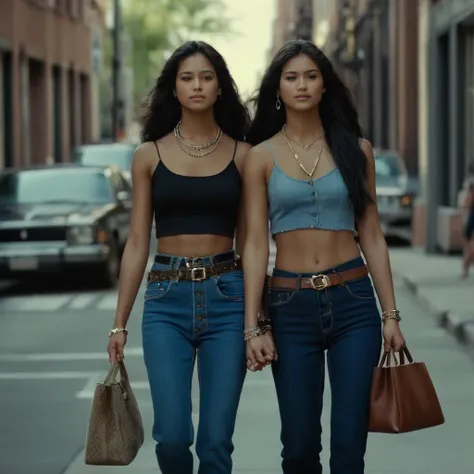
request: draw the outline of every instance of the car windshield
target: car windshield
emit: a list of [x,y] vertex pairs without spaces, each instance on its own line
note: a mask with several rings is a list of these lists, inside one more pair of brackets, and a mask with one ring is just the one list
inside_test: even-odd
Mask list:
[[50,169],[26,170],[0,175],[0,204],[24,204],[53,203],[104,203],[112,201],[112,191],[111,186],[106,176],[98,170],[83,170],[75,168],[69,169]]
[[133,146],[101,145],[89,146],[79,148],[74,152],[73,161],[84,165],[103,166],[114,165],[125,170],[130,170],[134,152]]
[[403,175],[404,171],[401,164],[399,159],[396,155],[390,154],[377,154],[375,158],[375,165],[376,179],[377,183],[391,183],[396,181]]

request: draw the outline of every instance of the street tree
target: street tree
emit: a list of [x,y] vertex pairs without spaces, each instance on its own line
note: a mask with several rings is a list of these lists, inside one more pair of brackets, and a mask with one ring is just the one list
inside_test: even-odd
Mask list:
[[232,31],[231,20],[227,17],[224,0],[129,0],[123,3],[122,19],[124,31],[129,37],[131,48],[129,60],[133,73],[134,103],[139,102],[152,85],[166,59],[175,48],[187,40],[215,34],[228,34]]

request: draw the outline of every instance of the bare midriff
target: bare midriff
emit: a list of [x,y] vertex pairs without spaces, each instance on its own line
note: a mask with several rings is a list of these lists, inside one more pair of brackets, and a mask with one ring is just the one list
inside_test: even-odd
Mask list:
[[225,252],[233,248],[233,239],[228,237],[215,235],[181,235],[177,236],[161,237],[158,242],[157,247],[157,252],[172,255],[187,257],[198,257],[214,255]]
[[275,235],[275,240],[277,251],[275,266],[278,269],[292,272],[305,273],[318,272],[354,259],[360,256],[360,250],[352,231],[337,231],[308,229],[286,232]]

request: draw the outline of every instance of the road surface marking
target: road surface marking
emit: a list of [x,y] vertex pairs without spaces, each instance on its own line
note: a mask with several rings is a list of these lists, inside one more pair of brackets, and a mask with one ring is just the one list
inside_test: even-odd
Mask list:
[[87,379],[93,376],[94,372],[72,371],[57,371],[53,372],[6,372],[0,373],[0,380],[33,380],[62,379]]
[[64,295],[27,295],[23,296],[15,296],[7,298],[3,298],[0,302],[0,312],[11,311],[20,311],[27,312],[25,311],[38,312],[46,312],[57,311],[66,305],[71,299],[71,295],[64,296]]
[[[103,352],[91,353],[84,352],[76,353],[47,353],[25,354],[0,354],[0,362],[33,362],[56,361],[96,360],[101,360],[109,358],[107,352],[104,350]],[[143,349],[140,347],[130,347],[125,349],[125,357],[143,356]]]
[[73,298],[69,304],[67,306],[68,309],[84,309],[91,305],[94,301],[99,299],[99,295],[96,293],[84,293],[86,294],[81,294]]
[[118,296],[116,292],[112,293],[114,294],[107,295],[103,297],[96,307],[97,307],[98,310],[114,310],[116,309],[117,301],[117,296]]

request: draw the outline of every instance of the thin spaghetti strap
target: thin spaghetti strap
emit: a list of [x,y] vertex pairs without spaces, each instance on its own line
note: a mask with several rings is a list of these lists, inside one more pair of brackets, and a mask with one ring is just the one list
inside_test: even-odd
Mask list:
[[234,161],[236,154],[238,144],[238,140],[235,140],[235,145],[233,154],[232,159],[232,161]]
[[272,157],[273,161],[275,161],[275,157],[273,148],[268,141],[269,140],[265,140],[263,143],[266,148],[267,148],[270,153]]
[[158,158],[159,158],[161,162],[161,157],[158,145],[156,141],[153,142],[157,151]]

